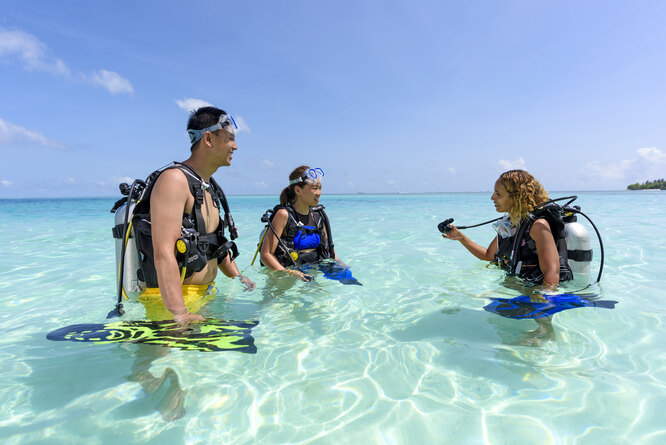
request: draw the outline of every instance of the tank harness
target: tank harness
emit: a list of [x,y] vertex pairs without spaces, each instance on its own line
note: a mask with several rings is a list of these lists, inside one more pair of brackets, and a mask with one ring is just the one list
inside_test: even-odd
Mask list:
[[568,263],[568,253],[564,230],[564,222],[562,216],[562,208],[554,202],[538,206],[523,219],[514,235],[504,238],[498,235],[498,246],[494,258],[496,263],[511,276],[516,276],[531,283],[540,284],[543,280],[544,276],[539,266],[538,255],[535,242],[531,237],[529,232],[534,222],[539,219],[545,219],[550,226],[559,256],[560,270],[560,282],[573,280],[573,273]]
[[[224,193],[213,177],[208,184],[189,165],[175,162],[154,172],[145,181],[137,180],[130,187],[126,184],[120,184],[121,193],[128,195],[118,201],[111,210],[112,213],[125,211],[124,219],[121,224],[116,217],[117,224],[113,228],[113,236],[122,242],[122,253],[119,259],[119,300],[115,311],[122,316],[122,295],[126,296],[124,284],[128,279],[123,275],[127,273],[147,287],[158,287],[157,274],[154,263],[154,254],[152,244],[150,214],[150,196],[158,177],[165,171],[171,169],[178,169],[184,173],[190,190],[195,199],[191,212],[183,214],[181,230],[181,237],[176,241],[175,254],[181,273],[181,281],[195,273],[204,269],[209,260],[217,259],[219,264],[229,256],[233,261],[238,255],[237,245],[225,237],[224,228],[228,229],[231,240],[237,239],[238,234]],[[210,193],[215,208],[224,210],[224,220],[220,214],[218,226],[214,232],[206,233],[205,223],[202,210],[205,200],[204,194],[206,190]],[[138,266],[125,271],[125,252],[129,249],[138,255]],[[128,246],[129,238],[135,238],[135,246]]]
[[[270,229],[279,241],[274,254],[279,263],[284,267],[315,263],[321,260],[335,257],[334,244],[332,238],[329,220],[324,210],[324,206],[320,205],[310,208],[307,217],[301,215],[290,205],[278,205],[267,211],[260,220],[267,224],[261,235],[255,258],[263,243],[266,234]],[[285,209],[289,215],[284,230],[284,235],[277,234],[272,226],[272,222],[279,209]]]

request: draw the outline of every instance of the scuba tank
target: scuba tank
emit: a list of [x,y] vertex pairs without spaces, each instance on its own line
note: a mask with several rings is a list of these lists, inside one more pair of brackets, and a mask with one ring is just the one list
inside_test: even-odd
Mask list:
[[[592,257],[592,252],[590,244],[590,234],[586,227],[577,221],[576,214],[572,212],[565,215],[563,219],[565,224],[564,231],[567,247],[568,263],[570,267],[575,275],[582,274],[589,274]],[[574,206],[575,210],[580,210],[580,206]]]
[[116,280],[120,284],[120,268],[123,246],[126,242],[123,272],[122,287],[127,292],[141,293],[145,288],[145,282],[139,279],[140,264],[138,251],[135,242],[134,229],[130,228],[128,238],[126,233],[122,233],[123,229],[126,212],[129,212],[130,220],[137,202],[126,202],[115,210],[114,230],[115,246],[115,258]]
[[143,180],[135,180],[131,186],[125,183],[119,185],[121,194],[126,196],[116,202],[110,212],[115,213],[114,224],[112,231],[115,242],[115,264],[117,283],[118,301],[114,310],[108,313],[107,318],[117,317],[124,314],[122,296],[127,297],[126,290],[139,293],[145,288],[145,284],[139,279],[140,263],[135,241],[129,239],[134,238],[131,221],[134,210],[139,201],[146,184]]

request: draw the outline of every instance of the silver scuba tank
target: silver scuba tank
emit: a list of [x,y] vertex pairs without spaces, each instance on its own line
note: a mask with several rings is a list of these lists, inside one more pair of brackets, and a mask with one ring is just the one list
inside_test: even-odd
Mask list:
[[568,263],[574,275],[583,274],[588,274],[590,271],[590,265],[592,258],[592,251],[590,245],[590,234],[585,226],[578,222],[575,215],[571,214],[564,218],[565,225],[564,229],[564,233],[567,245]]
[[[123,278],[123,287],[127,293],[131,292],[136,293],[142,292],[146,287],[145,282],[138,279],[138,272],[140,268],[140,263],[139,256],[135,241],[134,230],[132,227],[127,243],[125,254]],[[128,204],[129,206],[128,226],[131,219],[136,202],[131,202],[127,201],[115,210],[115,227],[114,231],[115,245],[115,256],[116,282],[119,282],[120,263],[123,245],[125,241],[125,233],[121,233],[123,228]]]

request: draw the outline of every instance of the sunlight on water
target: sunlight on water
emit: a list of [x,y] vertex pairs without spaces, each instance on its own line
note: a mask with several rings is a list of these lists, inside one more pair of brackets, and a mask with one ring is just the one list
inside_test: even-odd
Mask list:
[[[500,272],[471,257],[459,244],[441,238],[435,226],[446,217],[454,217],[457,224],[472,224],[496,217],[486,194],[324,196],[337,250],[363,286],[346,286],[316,273],[313,283],[296,282],[250,265],[262,226],[258,218],[274,203],[272,197],[230,197],[231,208],[240,231],[238,265],[257,285],[257,291],[245,293],[239,283],[218,277],[219,294],[200,312],[207,317],[260,321],[252,331],[257,353],[187,351],[142,344],[100,344],[47,341],[46,333],[67,325],[104,322],[115,301],[112,199],[0,201],[0,227],[5,235],[0,282],[4,310],[0,315],[0,373],[0,440],[4,443],[366,443],[653,444],[666,442],[662,417],[666,404],[666,357],[664,353],[663,254],[666,244],[666,195],[662,193],[580,193],[577,202],[601,230],[605,247],[605,265],[602,283],[585,290],[618,303],[614,309],[584,307],[560,312],[553,317],[553,332],[543,337],[534,320],[506,319],[483,309],[492,297],[511,298],[521,294]],[[467,230],[470,237],[484,245],[491,241],[493,230],[486,226]],[[125,304],[127,321],[144,319],[145,307],[134,301]],[[596,275],[601,257],[593,235],[594,261],[590,278]],[[564,288],[570,292],[580,289],[590,280],[582,279]]]

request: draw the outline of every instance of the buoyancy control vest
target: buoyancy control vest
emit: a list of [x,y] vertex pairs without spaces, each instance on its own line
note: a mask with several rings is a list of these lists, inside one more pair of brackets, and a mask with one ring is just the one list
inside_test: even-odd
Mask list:
[[[116,224],[113,231],[114,237],[128,243],[128,238],[134,238],[134,246],[127,245],[124,273],[123,286],[127,283],[139,283],[139,287],[158,287],[157,273],[155,267],[151,233],[150,210],[150,198],[154,185],[161,173],[169,169],[179,169],[186,176],[190,191],[195,198],[191,213],[183,213],[181,235],[175,246],[175,255],[180,268],[185,268],[183,277],[186,278],[203,269],[210,259],[218,259],[218,264],[229,255],[233,261],[239,254],[234,242],[228,240],[224,234],[225,226],[228,230],[231,240],[237,238],[237,231],[224,193],[212,176],[209,183],[205,183],[199,175],[192,168],[185,164],[175,162],[170,165],[154,172],[145,180],[142,191],[117,202],[112,211],[117,213]],[[207,233],[202,211],[205,200],[204,194],[207,190],[210,194],[215,208],[224,210],[224,220],[220,214],[218,227],[212,233]],[[118,214],[129,210],[131,223],[128,228],[125,224],[118,224]],[[117,264],[119,264],[118,251],[117,247]],[[128,210],[123,206],[131,206]],[[136,286],[131,290],[137,291]]]
[[513,235],[505,238],[498,235],[498,245],[494,258],[496,263],[510,275],[516,276],[531,283],[538,284],[542,283],[544,276],[539,266],[538,255],[535,241],[531,238],[529,231],[535,221],[544,218],[550,226],[559,256],[560,270],[560,282],[573,279],[573,274],[568,262],[567,242],[565,236],[565,226],[562,213],[564,209],[556,204],[551,202],[546,204],[538,206],[525,217]]
[[[289,215],[282,234],[274,234],[279,239],[274,255],[280,264],[284,267],[296,265],[316,263],[321,260],[336,257],[329,222],[323,204],[310,208],[306,220],[290,205],[278,205],[266,213],[271,215],[266,219],[267,225],[264,231],[273,230],[272,222],[279,209],[285,209]],[[261,241],[264,234],[262,232]]]

